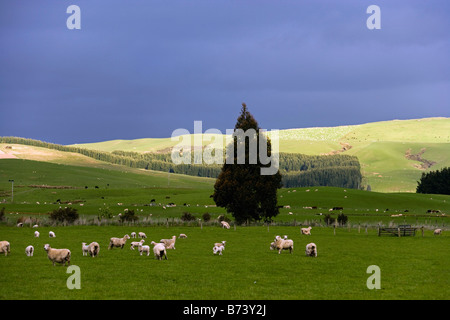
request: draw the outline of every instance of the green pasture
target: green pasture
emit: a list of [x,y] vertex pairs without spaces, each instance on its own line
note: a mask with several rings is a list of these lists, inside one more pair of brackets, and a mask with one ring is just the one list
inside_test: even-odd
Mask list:
[[[29,227],[18,228],[0,225],[0,239],[11,242],[11,252],[8,256],[0,255],[0,270],[4,276],[0,277],[0,299],[109,299],[200,300],[209,299],[232,300],[347,299],[450,299],[448,268],[450,262],[449,235],[445,232],[440,236],[434,236],[431,231],[426,231],[424,236],[407,237],[377,236],[375,230],[359,232],[355,229],[338,228],[334,235],[333,228],[319,227],[311,229],[312,236],[300,235],[300,227],[238,227],[227,230],[219,227],[186,227],[100,226],[39,227],[40,237],[34,238],[34,229]],[[147,243],[183,233],[188,235],[188,239],[176,239],[176,250],[168,250],[168,260],[158,261],[152,256],[140,256],[138,252],[129,249],[130,239],[124,249],[107,250],[110,237],[120,237],[133,231],[147,233]],[[52,266],[43,248],[46,242],[55,248],[69,248],[72,253],[71,264],[80,267],[80,279],[81,289],[68,289],[66,284],[69,277],[66,266]],[[275,235],[286,235],[294,241],[294,250],[292,254],[286,251],[280,254],[268,248]],[[381,289],[367,289],[366,282],[369,276],[366,269],[373,264],[380,267]],[[101,247],[99,257],[93,258],[82,255],[81,242],[97,241]],[[305,244],[315,242],[318,250],[318,258],[306,257],[304,253]],[[228,241],[222,256],[213,256],[212,249],[214,242]],[[33,257],[26,257],[24,250],[30,243],[36,250]],[[56,232],[56,238],[48,238],[48,230]]]
[[[126,209],[135,210],[141,221],[145,220],[150,223],[169,218],[173,221],[180,218],[184,211],[191,213],[199,220],[204,213],[210,213],[213,219],[222,214],[226,214],[231,217],[223,208],[216,207],[212,197],[214,180],[173,174],[148,173],[141,170],[137,172],[112,169],[81,167],[26,160],[0,160],[0,203],[0,208],[4,207],[7,223],[15,225],[18,218],[25,215],[44,220],[48,213],[62,206],[71,206],[77,209],[85,224],[96,219],[101,209],[108,208],[117,221],[117,215]],[[368,225],[372,227],[384,225],[411,224],[431,228],[448,226],[448,219],[447,215],[450,211],[450,197],[445,195],[430,195],[410,193],[383,193],[349,189],[322,187],[280,189],[278,193],[278,205],[282,207],[279,214],[275,219],[275,223],[299,225],[315,224],[324,225],[324,217],[327,213],[336,218],[339,213],[347,214],[349,223],[352,227]],[[30,187],[33,185],[64,186],[69,189]],[[12,203],[11,184],[8,179],[14,179],[14,202]],[[427,213],[428,210],[440,210],[438,214]],[[343,207],[342,210],[329,211],[334,207]],[[168,206],[171,202],[176,206]]]
[[[224,209],[215,207],[211,197],[214,180],[170,174],[130,170],[118,166],[92,167],[14,159],[0,161],[0,208],[5,207],[5,219],[0,224],[0,239],[11,242],[11,252],[9,256],[0,255],[0,270],[4,276],[0,278],[0,299],[179,299],[183,300],[226,299],[250,300],[269,299],[448,299],[450,285],[447,271],[450,258],[447,214],[450,210],[450,196],[406,193],[383,193],[337,188],[299,188],[279,189],[278,204],[283,207],[271,225],[234,226],[227,230],[219,227],[216,216],[226,213]],[[183,233],[188,235],[188,239],[177,239],[176,250],[169,250],[167,261],[158,261],[152,256],[141,256],[127,246],[123,249],[107,250],[110,237],[120,237],[133,231],[147,233],[147,243]],[[67,267],[52,266],[43,248],[47,242],[55,248],[69,248],[72,253],[71,263],[81,268],[81,289],[67,289],[66,282],[68,278]],[[417,227],[425,226],[424,237],[419,229],[415,237],[377,237],[377,225],[394,226],[408,223]],[[61,206],[77,207],[81,219],[71,226],[53,225],[46,214]],[[294,252],[278,254],[268,248],[275,235],[287,235],[294,240]],[[378,265],[381,271],[381,290],[369,290],[365,284],[369,275],[366,271],[370,265]],[[81,242],[98,241],[101,247],[99,258],[82,257]],[[349,217],[345,227],[326,227],[323,220],[326,213],[335,218],[342,212]],[[126,209],[134,209],[140,219],[134,224],[119,225],[117,215]],[[36,238],[30,224],[26,223],[23,228],[15,227],[20,217],[37,217],[41,236]],[[95,223],[100,208],[109,208],[116,216],[99,226]],[[304,246],[313,241],[318,245],[318,258],[309,258],[304,255]],[[223,256],[214,256],[212,252],[213,243],[224,240],[228,242]],[[198,220],[188,223],[179,221],[183,212],[191,212]],[[300,226],[313,225],[312,236],[300,235]],[[24,250],[30,243],[36,250],[34,257],[26,257]],[[207,211],[213,219],[208,223],[198,221]],[[444,228],[442,236],[433,236],[435,227]],[[11,202],[11,184],[8,179],[14,179],[14,202]],[[425,213],[428,209],[441,210],[438,214]],[[31,185],[48,185],[56,188],[38,188]],[[56,238],[47,237],[50,230],[56,232]],[[329,211],[334,207],[343,207],[342,210]],[[153,198],[155,206],[148,206]],[[56,186],[71,187],[62,190]]]

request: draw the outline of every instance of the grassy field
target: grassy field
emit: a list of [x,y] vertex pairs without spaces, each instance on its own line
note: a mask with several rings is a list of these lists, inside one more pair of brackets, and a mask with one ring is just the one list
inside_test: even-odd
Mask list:
[[[116,217],[126,209],[133,209],[143,219],[154,221],[161,219],[179,219],[184,212],[190,212],[199,220],[206,211],[214,217],[227,212],[222,208],[217,208],[212,198],[214,180],[180,175],[147,172],[140,170],[123,171],[123,167],[112,169],[84,167],[26,160],[5,159],[0,162],[0,201],[4,202],[0,207],[5,207],[7,220],[12,224],[23,215],[44,219],[49,212],[62,206],[73,206],[84,220],[92,220],[96,218],[101,208],[108,208]],[[335,218],[341,211],[349,217],[349,221],[353,226],[360,225],[394,224],[405,223],[417,225],[427,225],[431,227],[448,225],[447,217],[440,214],[428,214],[427,210],[439,210],[443,213],[450,213],[450,196],[442,195],[430,195],[407,193],[382,193],[338,188],[321,187],[317,188],[300,188],[280,189],[278,193],[278,205],[283,206],[275,220],[279,223],[292,222],[299,224],[322,224],[324,215],[330,213],[328,209],[343,206],[344,210],[331,212]],[[14,179],[14,203],[11,203],[11,184],[8,179]],[[155,206],[148,206],[154,198]],[[174,208],[166,205],[170,203],[175,203]],[[42,185],[51,186],[47,188],[37,187]],[[402,217],[391,217],[401,213]],[[307,207],[318,207],[311,210]],[[66,189],[60,189],[63,185]]]
[[[447,272],[450,261],[449,236],[445,233],[440,236],[433,236],[431,231],[427,231],[423,237],[377,237],[375,230],[369,230],[368,234],[356,230],[338,229],[335,236],[332,228],[313,228],[311,236],[300,235],[299,227],[239,227],[228,230],[217,227],[191,227],[83,226],[40,228],[41,238],[33,238],[34,229],[0,226],[0,238],[11,242],[11,253],[7,256],[0,255],[0,269],[5,276],[0,278],[0,299],[134,299],[239,300],[273,299],[277,300],[306,299],[450,299],[450,279]],[[177,239],[176,250],[168,250],[168,260],[158,261],[152,256],[140,256],[138,252],[129,249],[129,244],[122,249],[107,250],[110,236],[120,237],[133,231],[144,231],[148,237],[147,242],[184,233],[188,234],[188,239]],[[57,265],[53,267],[43,248],[46,242],[57,248],[69,248],[72,253],[71,264],[80,267],[81,289],[68,290],[66,283],[68,278],[67,268]],[[280,254],[268,248],[275,235],[285,235],[294,240],[294,250],[292,254],[286,251]],[[377,265],[380,269],[381,290],[369,290],[366,285],[367,278],[371,275],[366,272],[369,265]],[[98,241],[101,248],[99,258],[82,256],[81,242]],[[318,249],[318,258],[305,257],[304,248],[308,242],[316,242]],[[213,242],[227,240],[226,249],[221,257],[212,253]],[[33,244],[36,250],[34,257],[27,257],[24,252],[25,246]],[[50,229],[56,233],[56,238],[49,239],[47,234]]]
[[[278,190],[278,204],[283,206],[273,225],[239,226],[226,230],[218,227],[217,216],[226,213],[224,209],[215,207],[211,197],[214,180],[201,178],[128,169],[102,164],[77,166],[70,163],[70,157],[58,163],[18,159],[0,159],[0,200],[5,208],[5,221],[0,223],[0,240],[8,240],[11,244],[11,255],[0,255],[0,271],[8,276],[0,277],[0,299],[165,299],[198,300],[209,299],[230,300],[285,299],[446,299],[450,297],[447,267],[450,261],[448,226],[447,215],[425,213],[428,209],[439,210],[443,213],[450,212],[450,196],[403,193],[382,193],[336,188],[294,188]],[[144,231],[148,236],[147,243],[185,232],[189,238],[177,240],[176,249],[168,252],[169,261],[157,261],[152,257],[142,256],[128,248],[107,250],[110,237],[119,237],[132,232]],[[69,290],[65,284],[68,278],[67,267],[52,266],[43,248],[46,242],[57,248],[69,248],[72,252],[72,264],[81,267],[81,289]],[[411,224],[417,227],[425,225],[424,238],[420,232],[414,237],[377,237],[377,224],[386,225]],[[81,217],[75,226],[53,226],[46,214],[61,206],[76,207]],[[268,248],[275,235],[287,235],[294,240],[294,253],[284,252],[280,255]],[[366,285],[367,269],[371,265],[378,265],[381,271],[381,290],[369,290]],[[348,226],[339,228],[325,227],[323,217],[330,212],[335,218],[341,211],[348,216]],[[100,256],[94,259],[82,256],[81,242],[99,241],[101,247]],[[134,225],[119,225],[117,215],[126,208],[134,209],[140,220]],[[33,217],[39,219],[41,238],[34,238],[34,230],[27,223],[22,229],[15,226],[20,217]],[[182,212],[190,212],[199,220],[206,211],[212,215],[213,222],[201,224],[197,221],[183,224],[180,219]],[[117,216],[98,227],[95,222],[99,208],[108,207]],[[319,256],[315,259],[304,256],[304,246],[311,241],[317,243]],[[212,252],[213,243],[224,240],[228,242],[223,256],[214,256]],[[300,226],[313,225],[312,236],[300,235]],[[27,257],[23,251],[31,243],[36,250],[34,257]],[[11,202],[11,184],[8,179],[15,179],[14,202]],[[442,236],[433,236],[433,230],[436,226],[444,229]],[[344,210],[329,212],[333,206],[342,206]],[[56,238],[47,238],[50,230],[56,233]],[[154,198],[156,206],[147,206]],[[163,207],[171,202],[177,207]],[[32,186],[47,184],[47,188]]]

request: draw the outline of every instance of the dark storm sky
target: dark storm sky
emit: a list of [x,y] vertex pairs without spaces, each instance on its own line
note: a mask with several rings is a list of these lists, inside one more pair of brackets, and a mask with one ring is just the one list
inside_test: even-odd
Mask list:
[[[203,129],[216,128],[225,133],[226,128],[233,128],[244,101],[263,129],[273,129],[346,125],[385,120],[443,116],[450,117],[450,1],[406,1],[356,0],[352,1],[288,0],[52,0],[0,0],[0,136],[18,136],[65,144],[151,137],[169,137],[176,128],[185,128],[192,132],[194,119],[203,121]],[[66,8],[73,3],[81,8],[81,30],[68,30]],[[377,4],[381,10],[381,30],[369,30],[366,25],[368,5]]]

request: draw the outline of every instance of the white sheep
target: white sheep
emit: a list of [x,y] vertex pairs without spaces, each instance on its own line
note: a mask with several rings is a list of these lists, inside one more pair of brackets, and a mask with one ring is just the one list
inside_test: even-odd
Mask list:
[[17,227],[23,227],[23,223],[21,222],[19,223],[17,223]]
[[225,247],[226,241],[222,241],[218,243],[216,243],[214,244],[215,248],[217,246],[218,247],[223,246],[221,247]]
[[213,249],[213,253],[214,255],[218,253],[220,254],[218,255],[222,255],[222,251],[223,251],[225,247],[223,246],[214,246]]
[[148,257],[150,253],[150,247],[147,245],[142,245],[142,243],[139,243],[138,249],[140,253],[141,257],[143,253],[144,252],[148,253],[147,254]]
[[279,254],[280,254],[282,250],[289,250],[291,254],[292,252],[294,243],[293,240],[287,239],[283,239],[279,236],[277,235],[274,241],[276,249],[277,249]]
[[84,242],[82,244],[82,252],[83,256],[87,256],[89,250],[89,246]]
[[175,249],[176,236],[175,235],[170,239],[162,239],[161,238],[160,243],[163,243],[166,249]]
[[310,235],[311,235],[311,231],[312,227],[310,226],[307,228],[301,228],[301,234]]
[[34,237],[39,238],[40,234],[38,231],[35,231],[34,233]]
[[178,238],[187,238],[187,235],[185,234],[180,234]]
[[44,249],[47,253],[48,258],[53,264],[54,267],[55,263],[55,262],[60,263],[65,266],[66,262],[68,263],[68,266],[70,266],[70,261],[71,253],[69,249],[54,249],[48,244],[44,244]]
[[0,241],[0,253],[4,253],[5,255],[6,256],[8,255],[6,254],[10,252],[10,243],[7,241]]
[[8,252],[9,254],[10,252],[10,243],[7,241],[0,241],[0,253],[4,253],[5,255],[6,257]]
[[131,238],[130,237],[127,233],[123,238],[118,238],[114,237],[110,238],[110,242],[108,248],[109,251],[112,247],[121,247],[122,250],[123,248],[123,247],[126,243],[127,240]]
[[93,258],[98,256],[100,248],[99,244],[96,242],[91,242],[88,246],[88,253],[89,253],[92,258],[93,256]]
[[310,243],[306,245],[306,249],[305,252],[306,256],[315,257],[317,257],[317,247],[315,243]]
[[165,246],[163,243],[156,243],[153,241],[152,240],[151,244],[154,245],[153,250],[155,256],[158,260],[162,260],[163,255],[167,261],[168,258],[167,257],[167,254]]
[[139,232],[138,234],[140,238],[145,239],[143,238],[147,238],[146,234],[143,232]]
[[141,245],[146,241],[143,239],[138,242],[131,242],[130,250],[135,250],[136,247],[140,247],[138,246]]
[[136,238],[136,232],[131,232],[131,238]]
[[30,245],[26,247],[25,252],[28,257],[33,256],[34,251],[34,247],[31,245]]
[[221,221],[221,224],[223,228],[230,229],[230,225],[225,221]]
[[275,241],[271,243],[270,246],[270,250],[275,250],[276,249],[276,245]]
[[49,231],[49,237],[52,238],[56,237],[55,233],[53,231]]
[[442,231],[443,230],[439,228],[434,230],[434,235],[441,235]]
[[36,224],[31,227],[33,228],[38,228],[38,225]]

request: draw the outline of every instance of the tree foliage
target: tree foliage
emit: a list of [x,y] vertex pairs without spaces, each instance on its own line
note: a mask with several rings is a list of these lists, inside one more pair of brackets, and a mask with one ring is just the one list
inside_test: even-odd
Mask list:
[[258,134],[260,129],[254,117],[249,113],[245,104],[242,104],[241,114],[238,118],[234,130],[241,129],[245,132],[250,129],[254,129],[256,133],[256,137],[249,137],[245,139],[245,163],[238,165],[238,144],[241,143],[235,136],[233,140],[227,147],[234,150],[226,151],[228,155],[233,154],[234,158],[232,163],[225,162],[215,184],[213,198],[217,206],[226,208],[232,215],[239,225],[247,221],[258,221],[262,219],[269,221],[279,213],[277,205],[277,189],[281,188],[281,175],[278,170],[274,175],[261,175],[261,168],[271,166],[262,164],[258,156],[255,164],[250,164],[250,145],[256,142],[257,150],[259,156],[259,139],[266,139],[260,143],[266,143],[267,147],[267,155],[271,156],[271,144],[270,139]]
[[53,210],[50,214],[49,216],[51,220],[55,221],[71,223],[78,219],[79,215],[77,212],[77,209],[70,207],[64,207],[66,208],[61,208]]
[[450,167],[446,167],[441,170],[431,171],[427,173],[423,173],[416,189],[416,193],[435,194],[443,194],[450,195]]
[[120,222],[133,222],[138,220],[139,218],[139,217],[135,215],[135,211],[133,210],[124,210],[124,213],[121,214],[119,218]]

